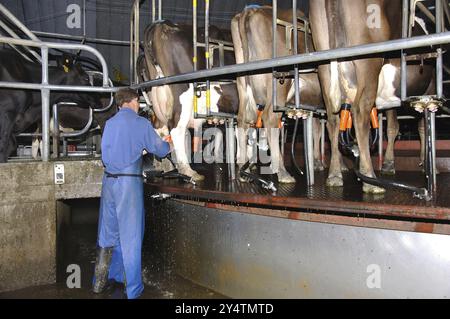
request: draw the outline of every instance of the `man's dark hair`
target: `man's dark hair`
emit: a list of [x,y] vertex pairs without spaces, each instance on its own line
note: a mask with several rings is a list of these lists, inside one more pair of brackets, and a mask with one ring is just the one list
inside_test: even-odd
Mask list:
[[123,106],[123,104],[128,103],[130,103],[133,99],[138,98],[139,100],[139,96],[138,93],[134,90],[129,88],[125,88],[117,91],[115,95],[116,102],[118,106]]

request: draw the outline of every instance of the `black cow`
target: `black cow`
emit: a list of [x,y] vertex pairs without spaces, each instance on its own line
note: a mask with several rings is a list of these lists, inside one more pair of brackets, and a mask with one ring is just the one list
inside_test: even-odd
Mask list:
[[[41,121],[41,92],[36,90],[0,89],[0,163],[6,162],[8,157],[16,148],[16,142],[15,135],[23,132],[33,125]],[[37,83],[41,83],[41,67],[39,64],[28,62],[24,58],[14,51],[10,49],[0,49],[0,60],[8,62],[0,64],[0,81]],[[57,85],[90,85],[89,78],[79,64],[64,63],[65,68],[52,66],[49,66],[49,83]],[[72,92],[52,92],[50,96],[50,105],[62,102],[73,102],[78,104],[82,108],[87,109],[89,106],[94,107],[100,104],[100,96],[96,94]]]

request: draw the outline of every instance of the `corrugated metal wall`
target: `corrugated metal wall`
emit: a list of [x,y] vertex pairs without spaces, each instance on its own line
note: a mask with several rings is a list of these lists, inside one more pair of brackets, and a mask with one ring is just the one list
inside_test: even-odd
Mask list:
[[[92,37],[129,41],[130,12],[133,0],[0,0],[3,4],[29,28],[36,31],[53,32],[81,36],[85,33],[87,37]],[[255,4],[271,4],[272,0],[211,0],[211,23],[220,27],[229,29],[230,21],[235,14],[243,10],[246,5]],[[100,50],[109,64],[111,75],[117,79],[128,81],[129,69],[129,47],[121,46],[98,45],[90,44]],[[179,23],[192,23],[192,0],[163,0],[163,18]],[[141,8],[141,32],[151,20],[151,0],[147,0]],[[80,27],[70,28],[67,23],[73,11],[69,10],[71,5],[77,5],[81,13],[81,22]],[[291,8],[291,0],[279,0],[279,8]],[[199,0],[200,9],[199,14],[199,23],[203,23],[202,17],[204,1]],[[307,0],[299,0],[299,9],[307,10]],[[83,15],[86,11],[85,20]]]

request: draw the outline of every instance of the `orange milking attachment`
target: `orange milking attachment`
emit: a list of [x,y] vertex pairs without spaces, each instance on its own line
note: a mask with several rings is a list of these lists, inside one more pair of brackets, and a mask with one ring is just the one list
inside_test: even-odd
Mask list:
[[342,146],[347,147],[351,147],[349,137],[352,126],[351,105],[352,104],[346,103],[345,103],[341,105],[340,117],[339,134],[339,142]]
[[258,129],[263,127],[262,115],[265,107],[263,106],[265,105],[259,105],[258,103],[257,108],[257,118],[255,126],[255,128],[259,128]]
[[379,137],[380,132],[379,131],[379,125],[377,108],[375,107],[373,107],[370,114],[371,125],[373,130],[374,130],[374,135],[372,138],[372,133],[370,136],[372,140],[372,141],[370,144],[372,148],[377,142]]
[[[351,135],[352,123],[351,104],[347,103],[343,103],[341,107],[340,115],[339,136],[339,143],[343,146],[347,148],[352,147],[350,146],[354,143],[350,140],[353,139]],[[370,140],[371,148],[377,142],[379,135],[379,126],[378,115],[376,107],[373,107],[370,113],[370,121],[372,129],[375,131],[374,136],[370,135],[371,142]]]

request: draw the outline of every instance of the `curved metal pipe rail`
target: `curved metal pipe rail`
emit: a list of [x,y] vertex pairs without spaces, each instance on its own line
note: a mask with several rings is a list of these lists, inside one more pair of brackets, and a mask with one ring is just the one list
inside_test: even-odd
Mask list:
[[19,39],[4,37],[0,37],[0,43],[4,43],[18,45],[43,48],[52,49],[80,50],[89,52],[90,53],[97,57],[100,62],[102,67],[103,79],[103,87],[109,87],[109,73],[106,61],[100,52],[96,49],[86,45],[81,44],[61,43],[51,42],[47,42],[28,40]]
[[[114,96],[112,91],[111,94],[110,101],[108,105],[108,106],[105,107],[100,109],[96,109],[92,110],[96,113],[99,113],[107,111],[111,108],[114,103]],[[93,79],[94,76],[97,75],[103,76],[102,72],[96,71],[86,71],[86,72],[89,76],[91,80],[91,85],[94,86]],[[114,86],[114,85],[111,79],[109,79],[109,84],[112,89]]]
[[[109,76],[106,62],[100,52],[95,49],[85,45],[78,44],[58,43],[27,40],[3,37],[0,37],[0,43],[3,43],[33,47],[39,47],[41,50],[41,57],[42,61],[41,70],[42,78],[40,84],[34,83],[0,82],[0,88],[41,90],[42,114],[42,141],[43,145],[42,152],[42,161],[49,161],[50,153],[50,90],[71,91],[98,92],[112,92],[117,90],[109,87]],[[57,49],[78,50],[83,50],[91,53],[98,58],[102,66],[103,80],[103,87],[89,87],[81,86],[49,85],[49,48]]]
[[[87,123],[83,129],[77,131],[60,133],[58,134],[60,137],[67,138],[80,136],[86,134],[90,129],[92,125],[93,121],[93,115],[94,111],[90,106],[89,109],[89,118]],[[64,105],[75,105],[77,104],[67,103],[59,103],[54,105],[53,106],[53,110],[54,128],[54,132],[58,131],[59,133],[59,124],[58,107]]]

